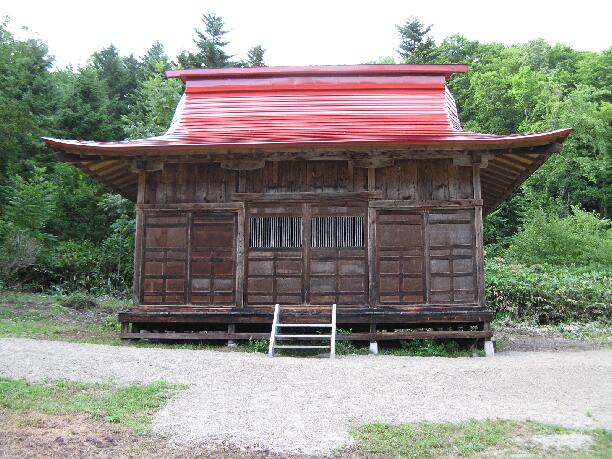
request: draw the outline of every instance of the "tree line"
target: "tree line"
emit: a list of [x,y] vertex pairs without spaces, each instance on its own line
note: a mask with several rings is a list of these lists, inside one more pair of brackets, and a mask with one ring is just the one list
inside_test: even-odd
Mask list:
[[[56,161],[52,151],[41,142],[40,136],[94,140],[118,140],[159,135],[167,129],[183,89],[180,81],[164,79],[164,71],[173,68],[255,67],[265,65],[265,50],[259,45],[253,46],[242,60],[228,54],[225,22],[215,14],[204,14],[200,27],[195,29],[193,50],[182,51],[173,61],[158,41],[141,57],[121,55],[113,45],[93,53],[84,67],[55,70],[45,42],[38,39],[17,40],[8,30],[8,19],[0,24],[0,262],[0,282],[6,286],[25,285],[34,289],[128,291],[131,285],[134,215],[133,204],[99,185],[68,164]],[[534,265],[588,267],[609,272],[612,258],[610,219],[611,176],[609,145],[611,140],[612,100],[612,47],[602,52],[577,51],[568,46],[537,39],[521,44],[482,43],[456,34],[436,43],[430,34],[432,27],[413,17],[398,26],[396,55],[377,60],[381,63],[468,63],[469,72],[452,76],[448,84],[455,97],[465,130],[502,134],[550,130],[569,126],[575,129],[560,153],[553,156],[511,197],[487,218],[485,232],[487,259]]]

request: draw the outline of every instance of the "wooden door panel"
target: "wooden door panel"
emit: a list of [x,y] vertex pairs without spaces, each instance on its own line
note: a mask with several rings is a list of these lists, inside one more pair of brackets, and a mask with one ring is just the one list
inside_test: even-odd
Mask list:
[[285,304],[303,304],[304,291],[303,282],[303,255],[301,250],[284,249],[270,250],[250,249],[247,262],[247,279],[246,286],[248,305],[270,305],[278,303]]
[[472,303],[476,301],[475,245],[474,220],[474,210],[467,210],[451,211],[432,211],[429,216],[429,232],[430,274],[431,279],[430,298],[431,303]]
[[191,251],[190,287],[191,303],[199,305],[235,305],[236,269],[236,215],[232,213],[193,214],[190,253]]
[[311,207],[311,235],[308,264],[309,280],[308,298],[311,305],[330,305],[334,303],[340,306],[363,306],[368,304],[368,286],[366,213],[366,209],[362,207],[348,207],[336,206],[332,207],[315,206]]
[[246,273],[245,277],[246,299],[249,306],[281,304],[290,305],[303,304],[304,290],[303,244],[301,207],[295,206],[254,206],[249,209],[248,216],[246,258]]
[[187,238],[188,216],[182,213],[172,212],[153,212],[144,214],[144,247],[141,286],[142,304],[184,304],[186,300],[186,282]]
[[382,211],[377,214],[376,225],[376,270],[378,281],[378,304],[419,304],[424,302],[423,249],[423,230],[422,215],[414,212],[400,211]]

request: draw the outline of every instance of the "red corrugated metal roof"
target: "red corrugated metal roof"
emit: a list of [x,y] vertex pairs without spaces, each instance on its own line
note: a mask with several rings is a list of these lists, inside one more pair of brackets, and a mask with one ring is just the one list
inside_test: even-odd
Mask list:
[[169,77],[180,77],[186,84],[186,89],[168,133],[158,137],[120,142],[97,142],[51,139],[44,139],[51,146],[72,151],[97,154],[125,152],[142,153],[194,149],[222,153],[224,148],[257,147],[266,148],[299,148],[325,145],[343,147],[362,145],[437,145],[441,147],[466,146],[473,148],[527,146],[544,144],[566,137],[570,131],[562,130],[546,133],[511,135],[479,134],[462,130],[454,100],[444,82],[451,73],[467,71],[466,65],[362,65],[353,66],[293,67],[236,69],[199,69],[167,72]]

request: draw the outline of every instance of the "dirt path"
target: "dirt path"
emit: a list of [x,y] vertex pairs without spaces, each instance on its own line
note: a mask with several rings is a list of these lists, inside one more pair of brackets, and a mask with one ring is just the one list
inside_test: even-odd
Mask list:
[[424,420],[443,422],[459,421],[472,418],[529,419],[572,427],[612,427],[612,350],[593,350],[581,352],[504,353],[492,358],[420,358],[381,356],[342,357],[332,361],[327,359],[269,358],[259,354],[105,346],[11,338],[2,338],[0,342],[0,375],[37,381],[48,379],[65,379],[84,382],[111,381],[119,383],[162,381],[192,384],[191,388],[183,392],[158,414],[154,422],[155,431],[170,435],[177,443],[210,446],[228,444],[244,447],[258,447],[279,451],[325,452],[350,443],[350,424],[372,421],[397,423]]

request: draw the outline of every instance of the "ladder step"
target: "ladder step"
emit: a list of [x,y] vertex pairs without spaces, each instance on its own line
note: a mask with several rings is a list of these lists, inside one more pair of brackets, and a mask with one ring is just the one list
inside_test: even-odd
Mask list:
[[305,324],[286,324],[276,323],[277,327],[285,327],[300,328],[304,327],[317,328],[330,328],[334,325],[330,324],[317,324],[313,323]]
[[275,335],[277,339],[284,339],[286,340],[293,339],[300,340],[298,339],[312,340],[322,339],[321,340],[327,339],[331,339],[332,335],[308,335],[306,334],[302,335],[284,334]]
[[274,345],[274,349],[329,349],[330,347],[329,345],[325,346],[326,345]]

